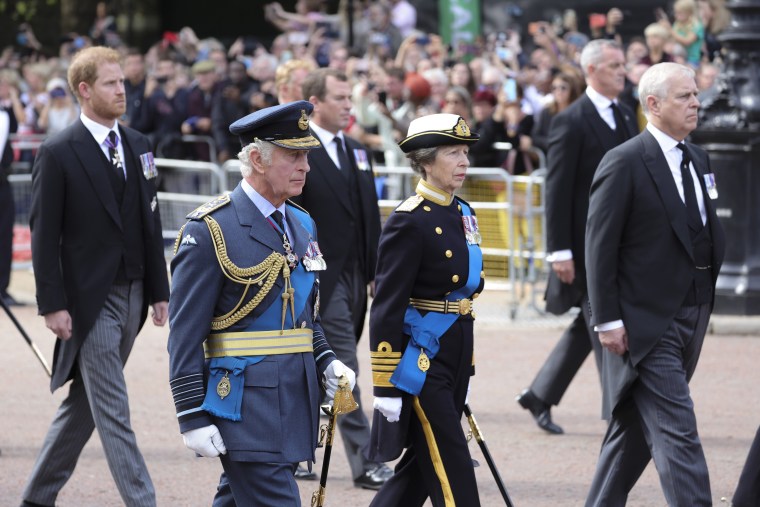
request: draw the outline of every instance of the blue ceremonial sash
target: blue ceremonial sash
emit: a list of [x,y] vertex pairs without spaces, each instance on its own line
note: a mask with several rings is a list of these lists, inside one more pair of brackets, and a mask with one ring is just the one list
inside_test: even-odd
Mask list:
[[[209,375],[206,393],[201,409],[221,418],[237,421],[241,420],[241,407],[244,389],[244,373],[247,366],[255,364],[263,360],[266,355],[257,356],[212,358],[209,362]],[[311,294],[315,279],[315,273],[304,270],[303,262],[299,262],[295,269],[291,270],[291,285],[295,289],[294,296],[295,316],[287,309],[284,328],[289,329],[294,327],[293,318],[297,318],[302,312]],[[247,328],[237,331],[268,331],[282,328],[282,299],[278,297],[273,300],[272,304],[259,316],[249,320]],[[312,238],[313,234],[312,222],[309,215],[296,208],[288,207],[291,216],[296,216]],[[217,386],[226,374],[230,385],[229,395],[223,398],[217,394]]]
[[[447,314],[436,312],[429,312],[423,317],[417,309],[409,305],[405,314],[403,332],[411,336],[400,361],[391,377],[390,382],[397,388],[416,396],[421,392],[427,374],[418,365],[420,354],[423,350],[431,361],[440,349],[440,338],[460,316],[456,314]],[[448,295],[445,300],[454,301],[469,297],[480,284],[480,275],[482,264],[482,252],[477,244],[468,244],[469,262],[469,272],[466,284]],[[471,216],[471,210],[465,203],[460,201],[463,216]]]

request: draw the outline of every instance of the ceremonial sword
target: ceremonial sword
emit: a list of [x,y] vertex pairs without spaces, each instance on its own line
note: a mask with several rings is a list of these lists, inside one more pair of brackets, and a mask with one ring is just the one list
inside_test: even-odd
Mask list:
[[321,426],[319,447],[323,446],[323,440],[325,449],[319,489],[312,494],[311,507],[323,507],[325,500],[327,479],[336,424],[337,424],[337,416],[349,413],[357,409],[358,405],[354,399],[350,388],[349,381],[345,373],[339,378],[338,388],[334,397],[332,406],[326,404],[321,406],[322,411],[329,416],[329,421],[327,425]]

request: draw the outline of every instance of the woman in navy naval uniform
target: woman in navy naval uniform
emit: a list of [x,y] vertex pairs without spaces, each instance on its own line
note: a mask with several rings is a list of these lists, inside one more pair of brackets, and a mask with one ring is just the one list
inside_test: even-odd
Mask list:
[[369,458],[387,462],[397,458],[406,446],[406,452],[396,466],[395,474],[378,492],[370,506],[422,505],[429,496],[435,507],[456,505],[472,507],[480,505],[472,462],[460,422],[473,369],[473,328],[472,301],[483,287],[482,255],[476,218],[467,203],[452,194],[463,185],[467,170],[469,145],[479,140],[461,117],[453,114],[435,114],[412,120],[407,137],[398,144],[410,160],[412,168],[422,176],[414,195],[401,204],[387,220],[380,239],[376,277],[376,293],[370,313],[370,341],[373,375],[375,413]]

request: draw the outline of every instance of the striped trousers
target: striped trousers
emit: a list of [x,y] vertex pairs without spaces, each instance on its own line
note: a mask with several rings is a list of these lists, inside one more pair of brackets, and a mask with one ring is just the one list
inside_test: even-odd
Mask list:
[[126,507],[155,507],[156,503],[153,484],[131,428],[127,391],[123,370],[139,329],[143,300],[143,283],[138,281],[122,285],[114,285],[107,296],[105,304],[79,350],[73,379],[67,396],[59,408],[49,429],[23,494],[24,500],[43,505],[54,505],[59,492],[70,478],[82,450],[96,427],[110,470],[122,499]]

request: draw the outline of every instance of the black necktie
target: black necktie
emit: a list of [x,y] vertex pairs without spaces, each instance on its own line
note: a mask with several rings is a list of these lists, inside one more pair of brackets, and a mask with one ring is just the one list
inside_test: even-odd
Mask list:
[[342,139],[337,136],[334,139],[337,149],[337,153],[340,166],[339,168],[343,174],[347,177],[349,176],[350,167],[350,163],[343,145]]
[[689,226],[692,230],[697,231],[701,230],[703,225],[697,201],[696,194],[690,169],[691,160],[687,147],[682,143],[678,143],[677,146],[683,153],[681,165],[680,165],[685,204],[687,209],[687,214]]
[[282,213],[278,210],[274,210],[276,211],[272,212],[271,216],[276,223],[279,227],[282,233],[285,234],[285,232],[284,219]]
[[125,178],[123,167],[118,150],[117,149],[119,141],[118,137],[114,131],[110,131],[107,138],[106,143],[109,153],[109,159],[120,179],[122,182]]
[[624,118],[620,109],[616,103],[612,102],[610,106],[613,112],[613,116],[615,121],[616,127],[615,131],[619,141],[622,143],[629,139],[629,135]]

